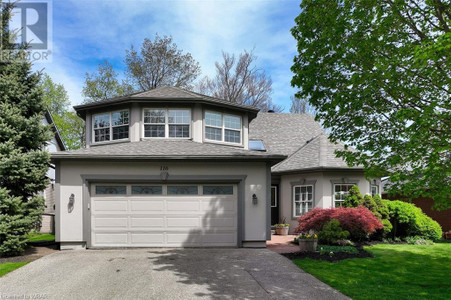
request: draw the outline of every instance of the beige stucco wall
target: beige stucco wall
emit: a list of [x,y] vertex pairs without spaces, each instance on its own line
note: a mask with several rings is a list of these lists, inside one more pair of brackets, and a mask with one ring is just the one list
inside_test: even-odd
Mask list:
[[[118,176],[137,175],[160,175],[160,169],[162,165],[167,166],[169,175],[188,176],[233,175],[246,175],[244,197],[244,232],[243,241],[265,241],[267,232],[266,213],[268,208],[267,195],[267,172],[266,163],[262,162],[245,163],[241,162],[218,163],[210,162],[163,162],[159,163],[145,162],[123,162],[75,161],[60,161],[58,165],[60,177],[57,192],[56,217],[56,239],[60,242],[84,242],[83,233],[83,198],[82,175],[114,175]],[[68,206],[69,198],[72,193],[75,197],[74,209],[69,213]],[[255,192],[259,200],[255,206],[252,202],[252,196]]]
[[286,217],[286,221],[291,223],[290,232],[292,234],[294,227],[298,226],[297,217],[293,217],[292,190],[293,183],[300,184],[314,184],[314,207],[328,208],[333,207],[333,182],[337,182],[351,183],[358,182],[358,186],[362,194],[370,193],[370,182],[365,177],[363,171],[352,171],[342,170],[344,171],[328,172],[302,173],[297,174],[283,175],[280,178],[279,191],[279,209],[280,219]]

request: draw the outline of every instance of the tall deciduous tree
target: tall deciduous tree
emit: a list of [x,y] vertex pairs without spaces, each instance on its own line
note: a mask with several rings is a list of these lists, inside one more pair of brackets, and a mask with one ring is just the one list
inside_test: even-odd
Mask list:
[[98,64],[98,68],[97,72],[93,73],[86,73],[85,78],[85,84],[82,91],[82,95],[84,96],[84,103],[88,103],[128,94],[135,92],[133,88],[126,80],[121,82],[117,79],[118,75],[116,71],[114,71],[113,67],[107,60],[102,64]]
[[281,111],[280,107],[273,105],[271,98],[272,90],[272,81],[270,77],[266,75],[264,71],[258,68],[255,64],[257,57],[251,52],[245,51],[237,56],[224,52],[222,54],[223,62],[215,62],[216,70],[216,74],[214,78],[204,77],[197,86],[197,90],[201,93],[207,94],[219,98],[227,100],[234,103],[257,107],[265,111],[270,110]]
[[317,119],[322,120],[325,127],[330,128],[330,138],[340,140],[360,151],[356,152],[345,151],[337,153],[352,165],[363,164],[369,177],[390,175],[391,193],[415,197],[421,196],[434,198],[437,208],[451,208],[451,161],[450,157],[451,127],[451,103],[450,99],[451,69],[451,5],[449,1],[395,0],[372,1],[368,0],[303,0],[300,13],[292,32],[297,41],[298,54],[294,59],[292,85],[301,88],[298,97],[307,99],[315,107]]
[[67,149],[72,150],[84,147],[85,128],[83,120],[79,118],[70,106],[69,98],[67,92],[62,84],[56,84],[48,74],[43,74],[40,84],[43,90],[43,100],[47,108],[51,114],[55,124]]
[[26,235],[37,223],[44,208],[44,199],[36,195],[45,188],[48,182],[46,175],[50,159],[48,152],[44,150],[47,142],[51,137],[51,132],[48,126],[43,125],[42,121],[45,113],[45,107],[42,97],[42,90],[39,85],[39,74],[31,72],[31,62],[24,59],[26,47],[13,44],[7,25],[14,5],[5,2],[1,8],[1,55],[10,54],[0,59],[0,256],[20,254],[24,249],[26,240]]
[[291,101],[290,113],[299,114],[309,114],[314,116],[315,115],[315,111],[313,107],[311,106],[307,100],[292,96],[291,99],[290,97]]
[[190,89],[194,81],[200,74],[200,66],[198,62],[194,60],[190,53],[184,54],[173,41],[172,36],[166,36],[160,37],[157,33],[153,41],[147,38],[144,40],[139,53],[133,47],[126,51],[126,57],[125,61],[128,68],[127,72],[131,81],[137,85],[139,90],[150,90],[158,87],[167,85]]
[[61,115],[67,110],[70,105],[69,98],[67,92],[62,84],[58,84],[54,83],[52,79],[49,75],[45,73],[41,75],[41,79],[40,84],[43,90],[43,100],[47,108],[53,116],[57,115]]

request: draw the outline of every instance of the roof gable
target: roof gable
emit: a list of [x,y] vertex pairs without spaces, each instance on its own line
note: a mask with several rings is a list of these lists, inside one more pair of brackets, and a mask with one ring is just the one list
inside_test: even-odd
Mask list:
[[151,90],[132,94],[93,102],[75,106],[73,107],[77,112],[77,114],[84,118],[86,110],[111,106],[134,102],[146,102],[150,103],[163,101],[167,103],[171,102],[176,103],[184,102],[189,103],[198,103],[224,107],[231,109],[245,111],[250,113],[250,119],[254,118],[259,110],[258,108],[235,103],[225,100],[189,91],[178,87],[164,86]]
[[[331,142],[319,123],[314,120],[313,116],[306,114],[261,113],[259,113],[257,117],[250,125],[250,139],[262,139],[269,152],[285,155],[289,157],[273,167],[272,171],[276,173],[292,172],[296,171],[314,169],[350,169],[342,158],[336,158],[335,151],[344,149],[344,145],[341,142],[336,144]],[[352,169],[361,169],[361,167],[356,167]]]

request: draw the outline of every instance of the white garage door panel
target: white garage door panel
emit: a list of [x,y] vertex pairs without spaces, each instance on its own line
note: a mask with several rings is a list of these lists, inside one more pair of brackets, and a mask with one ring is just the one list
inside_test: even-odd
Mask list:
[[[131,194],[133,184],[113,184],[126,187],[127,194],[107,195],[95,195],[95,185],[92,185],[91,202],[91,247],[190,247],[237,246],[237,186],[233,186],[234,195],[166,195],[167,186],[163,185],[163,195],[141,195]],[[202,185],[198,185],[199,193],[202,193]]]
[[141,212],[139,213],[146,212],[163,212],[164,210],[164,200],[143,199],[138,199],[140,200],[130,200],[131,204],[131,211],[136,212]]
[[171,217],[167,217],[166,219],[167,223],[167,227],[179,227],[188,229],[193,228],[197,228],[200,226],[198,217],[190,218]]
[[189,200],[187,199],[184,201],[180,199],[175,200],[173,199],[169,199],[166,201],[167,205],[167,211],[170,212],[183,212],[183,213],[187,212],[192,211],[196,212],[199,211],[199,200]]
[[96,244],[103,245],[127,245],[127,241],[128,235],[127,233],[97,233],[95,234],[94,235],[94,240]]
[[94,221],[94,228],[103,228],[107,227],[123,228],[127,228],[128,219],[126,218],[118,218],[106,217],[108,218],[101,217],[97,217]]
[[147,245],[151,244],[160,245],[164,243],[165,239],[165,235],[162,233],[148,233],[142,234],[135,233],[131,234],[131,243],[134,244],[143,244]]
[[116,212],[114,211],[121,212],[126,212],[127,210],[127,201],[122,200],[105,200],[102,199],[94,201],[93,205],[93,209],[98,213],[107,212]]
[[133,228],[156,228],[154,227],[160,228],[164,228],[165,226],[164,218],[158,217],[132,217],[131,219],[131,223],[130,227]]

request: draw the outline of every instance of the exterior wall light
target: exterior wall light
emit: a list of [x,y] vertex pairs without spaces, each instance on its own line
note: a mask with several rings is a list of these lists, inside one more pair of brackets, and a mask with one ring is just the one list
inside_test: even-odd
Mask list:
[[258,202],[258,199],[255,193],[254,195],[253,193],[252,198],[252,202],[255,206]]
[[74,205],[74,203],[75,197],[73,193],[72,193],[69,198],[69,203],[70,205]]
[[75,199],[75,195],[72,193],[69,198],[68,208],[68,212],[71,213],[73,211]]

